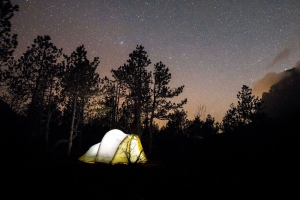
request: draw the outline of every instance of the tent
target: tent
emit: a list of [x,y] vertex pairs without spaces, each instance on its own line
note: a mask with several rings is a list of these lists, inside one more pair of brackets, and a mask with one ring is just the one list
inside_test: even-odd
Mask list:
[[121,131],[117,129],[113,129],[106,133],[102,139],[102,141],[90,147],[88,151],[84,155],[79,158],[79,160],[88,163],[93,163],[98,162],[112,164],[117,164],[140,163],[145,163],[147,160],[141,144],[140,140],[138,136],[133,134],[126,134]]

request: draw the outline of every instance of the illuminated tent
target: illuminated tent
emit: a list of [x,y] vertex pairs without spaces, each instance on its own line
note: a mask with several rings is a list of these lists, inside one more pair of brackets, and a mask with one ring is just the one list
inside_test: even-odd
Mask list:
[[91,146],[89,150],[82,156],[78,160],[89,163],[93,163],[98,162],[114,164],[142,163],[145,163],[147,160],[141,144],[140,140],[138,136],[133,134],[126,134],[121,131],[117,129],[113,129],[106,133],[103,138],[101,142]]

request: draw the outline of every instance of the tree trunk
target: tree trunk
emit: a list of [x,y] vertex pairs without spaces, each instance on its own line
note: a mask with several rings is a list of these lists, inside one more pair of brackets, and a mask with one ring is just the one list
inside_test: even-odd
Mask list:
[[138,85],[137,89],[138,87],[137,94],[138,92],[137,106],[136,127],[136,131],[135,135],[136,133],[140,138],[141,136],[141,103],[142,83],[141,70],[141,66],[138,66],[139,73],[137,74],[139,74],[138,81]]
[[76,111],[77,95],[76,94],[74,100],[73,111],[71,125],[70,133],[68,143],[68,149],[67,156],[70,156],[72,145],[73,140],[74,126],[75,117]]
[[75,131],[76,129],[76,136],[78,135],[79,148],[83,147],[82,146],[82,124],[84,108],[84,99],[83,97],[82,105],[79,106],[79,112],[78,119],[77,121]]
[[152,124],[153,119],[154,118],[150,119],[149,135],[149,154],[152,154],[153,140],[153,122]]
[[138,103],[137,113],[136,122],[136,131],[135,135],[136,133],[140,138],[141,136],[141,118],[140,120],[141,116],[140,114],[141,114],[140,100]]
[[50,124],[51,117],[52,113],[51,112],[48,116],[46,125],[45,136],[45,150],[48,151],[49,145],[49,138]]
[[151,112],[150,118],[149,137],[149,152],[150,156],[152,154],[153,146],[153,124],[154,116],[154,112],[156,108],[156,101],[157,97],[156,99],[157,95],[156,97],[155,83],[154,85],[153,92],[154,90],[153,96],[153,100]]

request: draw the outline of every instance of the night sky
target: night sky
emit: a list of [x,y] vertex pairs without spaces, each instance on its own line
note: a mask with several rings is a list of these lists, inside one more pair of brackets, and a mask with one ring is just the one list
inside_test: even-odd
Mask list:
[[15,55],[18,59],[38,35],[50,35],[54,44],[59,48],[63,48],[63,53],[68,55],[80,45],[85,45],[89,58],[100,57],[100,63],[98,70],[100,77],[111,76],[111,69],[115,69],[124,64],[137,45],[143,45],[152,63],[148,70],[152,70],[154,63],[161,61],[169,68],[172,74],[171,87],[185,86],[184,91],[177,100],[188,98],[188,103],[184,107],[190,119],[194,118],[198,106],[206,105],[206,114],[211,114],[217,121],[221,121],[229,107],[230,103],[237,103],[236,93],[241,90],[243,84],[251,86],[268,73],[278,73],[295,66],[300,57],[300,0],[294,0],[229,0],[174,0],[151,0],[147,1],[137,0],[41,0],[11,0],[12,4],[20,5],[20,11],[16,13],[12,21],[12,32],[18,34],[19,45]]

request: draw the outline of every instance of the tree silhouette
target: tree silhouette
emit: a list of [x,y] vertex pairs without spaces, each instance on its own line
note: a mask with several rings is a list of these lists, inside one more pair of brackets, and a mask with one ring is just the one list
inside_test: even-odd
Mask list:
[[207,138],[217,134],[219,129],[219,123],[214,121],[216,120],[209,114],[208,114],[205,120],[201,120],[200,116],[198,114],[193,120],[189,121],[189,126],[188,124],[187,130],[189,137],[196,138],[206,139]]
[[230,105],[230,109],[226,112],[225,116],[222,121],[221,128],[224,132],[228,131],[232,131],[234,129],[238,127],[241,127],[245,125],[248,125],[261,119],[262,115],[263,115],[262,108],[262,100],[259,98],[252,95],[252,89],[245,85],[242,85],[242,90],[238,92],[237,97],[238,98],[238,102],[237,106],[233,106],[235,105],[233,104]]
[[2,85],[3,79],[3,72],[4,68],[13,63],[13,53],[18,43],[17,40],[17,34],[15,34],[11,35],[11,24],[10,19],[14,16],[14,12],[19,11],[19,7],[20,6],[16,5],[13,6],[9,0],[5,1],[0,1],[0,86]]
[[60,84],[60,76],[61,70],[58,60],[62,54],[62,49],[59,49],[51,43],[51,38],[47,35],[45,36],[38,36],[34,41],[34,42],[21,57],[14,66],[9,66],[7,73],[6,82],[8,86],[7,91],[6,100],[16,112],[26,116],[28,121],[27,125],[29,129],[27,132],[28,136],[31,137],[39,133],[44,133],[46,146],[48,145],[48,141],[49,125],[52,113],[56,110],[59,102]]
[[183,92],[184,85],[177,88],[171,89],[168,85],[171,79],[171,74],[168,68],[161,62],[159,62],[154,65],[154,71],[153,76],[154,74],[153,88],[151,91],[151,104],[149,107],[150,111],[151,109],[150,116],[150,151],[151,153],[152,145],[152,135],[153,123],[154,119],[166,120],[171,118],[172,116],[173,115],[168,115],[170,110],[175,110],[181,108],[182,108],[183,105],[187,103],[187,99],[182,100],[180,103],[172,103],[171,101],[167,100],[176,96],[177,96]]
[[203,135],[201,130],[203,126],[204,122],[201,120],[200,116],[196,116],[193,120],[189,121],[189,124],[187,129],[189,137],[196,138],[203,138]]
[[182,109],[180,110],[176,109],[174,112],[169,114],[169,120],[166,125],[166,128],[171,135],[184,135],[188,124],[187,116],[187,112]]
[[156,128],[155,119],[160,120],[167,120],[173,117],[169,114],[173,111],[180,109],[183,105],[187,103],[187,98],[178,103],[174,103],[170,99],[180,95],[183,91],[184,85],[174,88],[170,88],[169,85],[171,78],[171,74],[166,66],[161,62],[154,63],[154,72],[148,72],[146,68],[151,64],[151,62],[143,46],[140,45],[129,55],[130,59],[116,70],[112,70],[112,75],[115,80],[113,81],[106,81],[106,85],[110,88],[109,95],[106,100],[107,106],[111,107],[110,116],[115,127],[116,126],[115,121],[124,130],[128,132],[133,132],[139,135],[143,141],[147,137],[142,137],[142,133],[146,133],[149,134],[149,149],[151,154],[154,128]]
[[[186,152],[187,148],[187,143],[186,143],[188,138],[187,129],[188,125],[187,112],[182,109],[177,109],[173,112],[168,114],[169,119],[165,126],[164,126],[160,129],[159,133],[155,135],[155,150],[153,147],[153,151],[159,154],[164,153],[165,153],[169,154],[170,158],[175,156],[176,157],[185,152]],[[171,153],[166,153],[169,152]]]
[[143,109],[144,102],[145,102],[150,98],[146,96],[149,95],[150,87],[149,85],[151,81],[151,73],[147,73],[146,67],[152,62],[148,57],[147,52],[145,51],[143,46],[139,46],[137,45],[135,50],[129,55],[129,60],[127,60],[127,64],[122,65],[116,70],[112,70],[112,74],[115,79],[125,85],[127,89],[127,94],[125,102],[128,112],[133,113],[129,117],[133,116],[134,133],[140,136],[141,134],[141,121]]
[[204,133],[203,135],[205,139],[206,138],[209,137],[218,133],[219,127],[219,122],[215,123],[215,121],[214,117],[213,117],[209,114],[208,114],[204,122],[202,129]]
[[[72,113],[71,118],[70,132],[68,142],[68,150],[67,154],[70,155],[72,146],[73,139],[77,136],[78,125],[83,121],[84,108],[87,103],[89,98],[93,97],[95,95],[99,92],[99,88],[100,78],[98,73],[95,72],[100,62],[98,57],[95,57],[91,63],[87,57],[87,52],[84,47],[84,45],[80,45],[74,52],[72,52],[70,56],[64,55],[65,60],[64,62],[65,70],[62,81],[63,85],[63,91],[66,96],[67,103],[70,106],[65,108],[71,108]],[[66,109],[65,112],[69,112]]]
[[285,75],[284,78],[277,83],[272,86],[268,92],[263,93],[262,98],[264,102],[265,106],[265,110],[269,117],[276,119],[287,121],[294,119],[299,118],[300,104],[299,106],[300,98],[300,62],[297,67],[281,72]]
[[120,122],[119,124],[122,114],[122,110],[121,103],[125,101],[126,93],[126,88],[124,84],[122,84],[122,80],[111,80],[106,77],[105,76],[102,80],[103,88],[105,94],[105,98],[104,102],[108,112],[106,113],[107,115],[106,119],[107,118],[109,125],[110,129],[115,128],[120,128],[124,130],[125,128]]

